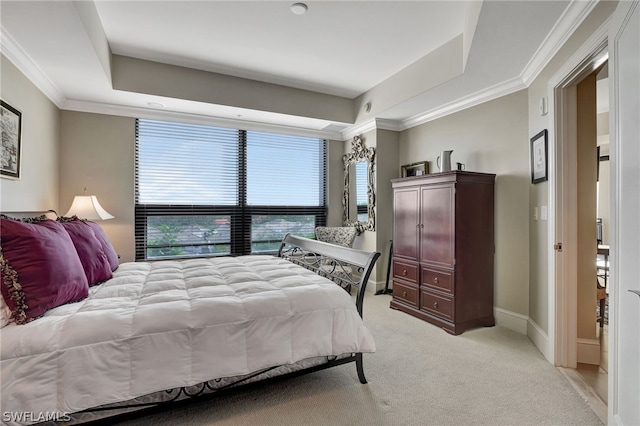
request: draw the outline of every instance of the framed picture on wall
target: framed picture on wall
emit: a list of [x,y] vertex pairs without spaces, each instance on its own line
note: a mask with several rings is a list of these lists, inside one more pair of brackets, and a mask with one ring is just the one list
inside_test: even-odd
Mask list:
[[548,154],[547,156],[548,144],[547,129],[544,129],[530,139],[531,173],[531,180],[533,184],[536,184],[548,180]]
[[21,112],[14,108],[4,101],[0,100],[1,145],[0,148],[0,177],[12,179],[20,179],[21,150]]
[[425,175],[429,173],[429,163],[426,161],[425,161],[404,165],[401,168],[401,173],[402,177],[409,177]]

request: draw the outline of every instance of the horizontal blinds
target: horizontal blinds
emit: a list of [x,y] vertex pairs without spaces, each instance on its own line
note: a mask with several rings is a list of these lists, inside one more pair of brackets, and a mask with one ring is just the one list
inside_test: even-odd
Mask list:
[[321,139],[248,131],[246,136],[247,144],[247,205],[252,206],[324,206],[324,174],[325,166],[324,143]]
[[356,178],[356,198],[358,206],[366,206],[368,203],[368,162],[359,162],[355,164]]
[[276,251],[283,236],[288,232],[313,238],[315,226],[326,225],[325,185],[326,163],[325,141],[314,138],[307,138],[198,125],[139,119],[136,123],[136,198],[135,217],[136,260],[145,260],[218,255],[236,255]]
[[137,203],[142,204],[207,205],[238,205],[238,131],[234,129],[139,119],[137,128],[138,148],[137,181]]

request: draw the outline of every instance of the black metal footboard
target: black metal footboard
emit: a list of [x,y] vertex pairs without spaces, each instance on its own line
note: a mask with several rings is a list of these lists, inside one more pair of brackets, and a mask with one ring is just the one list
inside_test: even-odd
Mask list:
[[374,266],[380,254],[379,252],[368,252],[340,246],[319,241],[287,234],[284,238],[279,249],[278,256],[311,270],[333,281],[350,292],[351,287],[357,287],[356,303],[357,309],[361,317],[363,316],[363,304],[366,287]]

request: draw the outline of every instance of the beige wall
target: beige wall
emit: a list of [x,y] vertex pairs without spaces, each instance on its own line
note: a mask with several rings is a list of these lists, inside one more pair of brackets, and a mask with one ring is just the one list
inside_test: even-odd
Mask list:
[[22,113],[22,144],[21,175],[20,180],[0,179],[0,211],[6,212],[17,211],[35,211],[58,210],[58,179],[59,157],[58,153],[59,137],[59,109],[17,69],[2,55],[1,64],[0,97]]
[[353,123],[354,119],[353,100],[347,98],[273,84],[237,77],[116,55],[112,56],[112,76],[114,89],[195,101],[220,105],[308,117],[348,123]]
[[[553,105],[553,94],[550,82],[565,65],[606,20],[618,4],[614,1],[599,2],[569,39],[530,85],[528,90],[529,118],[529,136],[533,136],[542,129],[549,129],[553,127],[554,114],[541,115],[538,111],[538,104],[541,98],[547,98],[549,105]],[[548,260],[549,253],[553,248],[554,241],[549,241],[548,233],[549,229],[547,221],[532,222],[530,226],[531,231],[530,238],[530,317],[544,333],[549,334],[549,296],[555,289],[549,279]],[[529,199],[530,206],[549,206],[549,185],[547,181],[539,184],[530,186]],[[555,144],[555,135],[550,133],[549,138],[550,150]],[[549,216],[556,213],[549,211]]]
[[60,171],[60,198],[61,214],[65,213],[75,196],[83,193],[85,186],[89,195],[96,195],[102,206],[116,218],[110,220],[99,222],[120,256],[121,262],[134,261],[134,185],[135,119],[124,117],[67,111],[61,111]]
[[[393,236],[393,196],[391,180],[400,177],[399,156],[399,145],[400,133],[386,130],[377,130],[377,137],[376,168],[376,229],[377,249],[381,254],[376,266],[377,276],[377,290],[381,290],[386,280],[386,276],[389,265],[389,243]],[[391,288],[392,284],[390,281],[389,285]]]
[[[391,179],[398,177],[398,144],[399,132],[375,129],[361,135],[367,148],[372,148],[376,149],[374,164],[375,199],[376,204],[375,211],[375,231],[366,231],[356,238],[353,247],[364,250],[381,252],[381,256],[378,260],[371,277],[369,291],[374,292],[384,288],[388,263],[388,256],[389,242],[392,237],[392,222],[393,218]],[[351,151],[351,139],[345,142],[345,153]]]
[[402,132],[399,141],[399,164],[406,164],[425,160],[429,161],[431,173],[437,172],[436,159],[442,150],[453,150],[452,161],[466,163],[466,170],[496,174],[495,199],[496,250],[495,263],[494,300],[496,307],[517,314],[528,315],[529,257],[529,202],[528,189],[530,181],[527,126],[527,91],[521,91]]
[[345,141],[328,140],[327,165],[327,178],[328,182],[327,189],[327,201],[328,205],[327,222],[327,226],[342,226],[343,214],[343,204],[342,204],[344,184],[344,173],[343,160]]

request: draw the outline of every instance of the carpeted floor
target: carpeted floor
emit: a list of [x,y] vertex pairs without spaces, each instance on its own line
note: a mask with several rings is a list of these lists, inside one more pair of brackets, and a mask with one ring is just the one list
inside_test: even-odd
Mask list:
[[365,355],[365,370],[369,383],[365,386],[358,382],[355,365],[351,364],[255,388],[128,421],[126,425],[403,425],[602,425],[600,421],[559,371],[547,362],[527,337],[499,326],[470,330],[459,336],[452,336],[430,324],[389,308],[390,295],[371,296],[365,299],[364,317],[376,340],[377,353]]

